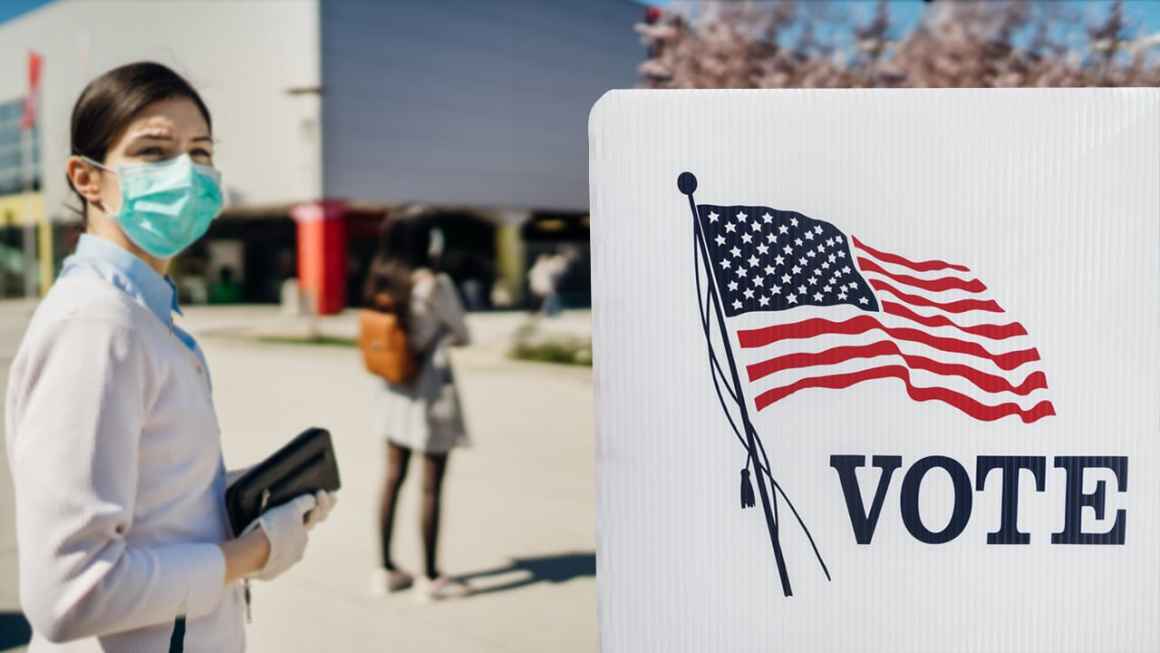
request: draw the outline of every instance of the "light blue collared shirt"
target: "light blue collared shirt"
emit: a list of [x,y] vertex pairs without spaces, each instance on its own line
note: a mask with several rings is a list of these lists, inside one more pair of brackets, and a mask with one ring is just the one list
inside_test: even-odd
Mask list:
[[173,322],[173,313],[182,314],[173,282],[168,276],[163,276],[138,257],[107,239],[88,234],[81,234],[74,254],[64,260],[60,277],[67,276],[83,268],[95,273],[148,309],[182,342],[197,355],[208,375],[208,368],[203,354],[194,337]]

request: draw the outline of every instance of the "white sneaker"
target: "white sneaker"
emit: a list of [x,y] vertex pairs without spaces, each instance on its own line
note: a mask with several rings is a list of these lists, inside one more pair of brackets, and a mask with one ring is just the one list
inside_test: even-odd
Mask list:
[[461,581],[445,576],[441,576],[432,580],[423,575],[415,579],[416,598],[419,602],[426,603],[449,599],[463,598],[471,594],[471,588]]
[[401,570],[388,570],[384,568],[378,568],[371,573],[370,592],[373,597],[381,597],[410,588],[414,584],[415,578],[410,574]]

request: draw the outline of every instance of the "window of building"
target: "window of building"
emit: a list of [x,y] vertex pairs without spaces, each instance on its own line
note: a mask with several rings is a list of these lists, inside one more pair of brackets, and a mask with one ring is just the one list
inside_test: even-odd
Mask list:
[[35,124],[27,135],[30,143],[25,143],[26,136],[21,124],[24,110],[24,98],[17,99],[0,103],[0,195],[13,194],[31,190],[39,190],[41,182],[40,147],[40,126]]

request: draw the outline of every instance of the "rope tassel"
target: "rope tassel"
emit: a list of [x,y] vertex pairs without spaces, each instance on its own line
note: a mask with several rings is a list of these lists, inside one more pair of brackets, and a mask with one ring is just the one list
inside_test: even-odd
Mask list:
[[749,476],[749,470],[746,468],[741,470],[741,487],[740,491],[741,497],[741,505],[742,509],[750,508],[755,505],[755,497],[753,488]]

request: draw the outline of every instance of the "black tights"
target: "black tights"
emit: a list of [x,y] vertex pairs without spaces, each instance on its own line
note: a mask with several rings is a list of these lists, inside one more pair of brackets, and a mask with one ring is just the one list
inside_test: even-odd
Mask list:
[[[423,472],[421,526],[424,547],[425,565],[425,574],[432,579],[439,577],[436,561],[436,554],[440,516],[442,484],[448,460],[448,454],[425,454],[423,456]],[[390,546],[398,495],[407,473],[411,450],[393,443],[388,443],[387,462],[387,475],[382,494],[380,518],[382,557],[384,568],[395,571],[396,567],[390,555]]]

